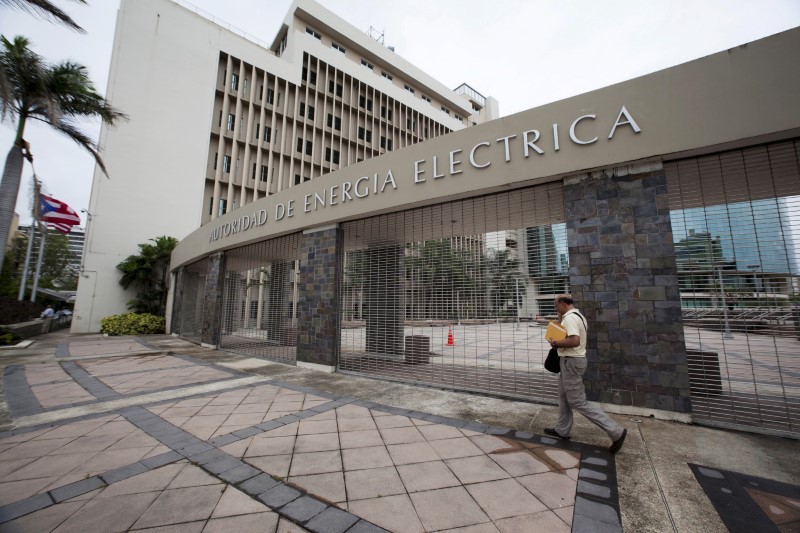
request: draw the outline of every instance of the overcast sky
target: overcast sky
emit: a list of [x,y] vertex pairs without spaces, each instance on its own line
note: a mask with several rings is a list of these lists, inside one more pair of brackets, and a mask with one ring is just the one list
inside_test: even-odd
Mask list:
[[[362,31],[375,28],[398,54],[453,89],[465,81],[482,94],[497,98],[504,116],[650,73],[800,26],[800,0],[573,0],[569,1],[519,0],[320,0],[321,4]],[[51,62],[71,60],[87,66],[98,91],[105,93],[119,0],[89,0],[88,6],[53,0],[87,31],[85,36],[5,6],[0,6],[0,33],[10,39],[19,34],[29,37],[33,50]],[[31,145],[36,173],[44,183],[45,191],[77,210],[88,207],[94,163],[90,155],[73,142],[37,123],[29,123],[25,136]],[[291,4],[290,0],[194,0],[190,5],[270,44]],[[30,222],[31,167],[26,163],[16,209],[23,223]],[[0,128],[0,147],[4,156],[13,141],[14,126],[5,122]],[[99,123],[86,123],[83,129],[97,139]]]

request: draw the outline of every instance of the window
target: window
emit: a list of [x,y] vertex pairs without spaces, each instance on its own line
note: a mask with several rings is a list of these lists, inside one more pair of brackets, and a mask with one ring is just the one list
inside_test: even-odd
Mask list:
[[329,146],[325,151],[325,160],[329,162],[333,162],[334,164],[338,164],[340,159],[340,152],[337,150],[332,150]]
[[441,106],[441,110],[444,112],[448,115],[450,115],[450,110],[447,108],[443,106]]
[[301,182],[301,177],[299,174],[295,174],[294,179],[294,183],[295,185],[299,185]]
[[248,78],[245,78],[243,82],[243,92],[247,93],[248,83]]
[[316,83],[316,76],[317,78],[316,72],[312,70],[309,75],[309,72],[307,68],[307,67],[303,67],[302,70],[302,79],[306,81],[310,84],[315,85]]
[[359,127],[358,130],[358,138],[367,142],[371,142],[372,138],[372,133],[370,130],[366,130],[364,127]]
[[342,97],[343,88],[341,84],[336,83],[332,80],[329,80],[329,86],[328,88],[329,92],[333,94],[335,92],[336,96]]
[[335,50],[336,50],[344,54],[346,52],[345,48],[338,44],[334,42],[333,41],[331,47]]
[[216,170],[217,168],[218,153],[216,151],[215,154],[213,161],[213,170]]
[[220,199],[219,204],[219,208],[218,215],[221,216],[225,214],[226,213],[227,201],[226,199]]
[[271,127],[265,125],[264,130],[264,141],[267,142],[271,142]]
[[388,121],[392,121],[393,119],[393,110],[388,108],[387,107],[382,105],[381,108],[381,117],[387,119]]
[[416,129],[416,125],[415,121],[409,118],[407,118],[407,123],[406,127],[408,130],[412,130],[412,131]]
[[433,103],[432,102],[431,98],[423,94],[422,96],[421,94],[421,98],[425,101],[429,103]]
[[222,115],[222,110],[219,111],[219,116],[218,127],[221,127]]
[[235,115],[233,114],[229,114],[228,116],[227,125],[227,129],[231,131],[235,130]]
[[315,109],[313,106],[309,105],[308,108],[307,118],[313,120],[314,118],[315,113]]
[[252,165],[252,169],[251,178],[254,179],[255,179],[256,171],[257,166],[255,162]]
[[231,89],[235,92],[238,88],[239,77],[238,74],[232,74],[231,81]]
[[300,101],[299,108],[299,116],[304,116],[305,114],[305,103],[301,102]]
[[331,127],[337,130],[341,131],[341,118],[333,115],[329,113],[327,119],[327,123],[328,127]]
[[365,131],[366,131],[364,127],[359,126],[358,129],[358,138],[362,140],[364,140],[365,136]]
[[259,100],[262,100],[263,98],[263,84],[259,85]]
[[393,80],[393,77],[388,73],[384,71],[381,72],[382,77],[387,79],[388,80]]
[[[312,155],[313,144],[311,140],[305,140],[305,155]],[[304,143],[302,138],[297,138],[297,152],[303,152]]]
[[360,95],[359,98],[359,106],[363,108],[365,108],[369,111],[372,111],[372,107],[373,103],[372,99],[367,99],[364,95]]
[[382,136],[381,135],[380,143],[380,147],[387,150],[387,151],[391,151],[392,149],[393,144],[391,139],[387,139],[386,137]]
[[361,64],[366,67],[370,69],[370,70],[374,70],[374,66],[366,60],[365,59],[361,59]]
[[309,34],[317,39],[321,40],[321,34],[314,30],[308,27],[306,27],[306,33]]
[[255,139],[259,140],[260,129],[260,125],[258,122],[255,128]]
[[409,93],[415,94],[415,89],[410,86],[406,84],[404,84],[404,88],[405,90],[411,92]]
[[267,172],[267,167],[263,165],[261,167],[260,177],[260,181],[262,182],[266,182],[268,173]]
[[213,213],[214,202],[213,195],[210,199],[209,211],[209,215],[212,215]]
[[224,155],[223,160],[223,170],[226,174],[230,172],[231,162],[231,156],[229,155]]
[[457,115],[455,115],[456,120],[460,121],[458,122],[463,122],[463,118],[461,116]]
[[269,104],[273,104],[274,100],[274,90],[270,88],[268,88],[267,91],[267,103]]

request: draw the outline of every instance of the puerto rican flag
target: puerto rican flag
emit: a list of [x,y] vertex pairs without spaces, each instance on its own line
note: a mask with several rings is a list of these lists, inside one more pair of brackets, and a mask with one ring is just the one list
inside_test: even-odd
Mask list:
[[40,194],[40,220],[45,223],[50,228],[55,229],[60,232],[66,234],[70,233],[73,226],[79,225],[81,221],[79,215],[71,208],[66,204],[53,198]]

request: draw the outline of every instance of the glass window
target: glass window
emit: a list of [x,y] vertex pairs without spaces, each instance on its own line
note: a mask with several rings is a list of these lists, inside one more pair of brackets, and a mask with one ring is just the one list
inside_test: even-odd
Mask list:
[[232,132],[235,128],[235,115],[233,114],[228,114],[227,129]]
[[231,81],[231,89],[235,92],[238,88],[238,84],[239,78],[238,74],[232,74]]
[[338,44],[334,42],[333,41],[331,47],[335,50],[340,51],[338,52],[344,53],[346,52],[345,48]]
[[223,160],[223,170],[226,174],[230,172],[231,162],[231,156],[229,155],[224,155]]

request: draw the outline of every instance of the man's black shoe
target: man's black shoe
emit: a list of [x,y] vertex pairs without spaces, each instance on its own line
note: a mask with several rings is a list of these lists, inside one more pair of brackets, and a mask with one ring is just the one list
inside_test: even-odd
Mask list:
[[622,447],[626,437],[627,433],[627,429],[623,429],[623,433],[618,439],[613,442],[609,449],[610,453],[614,454],[618,452]]
[[544,428],[544,433],[550,436],[551,436],[564,440],[569,440],[571,436],[562,436],[559,434],[557,432],[554,428]]

